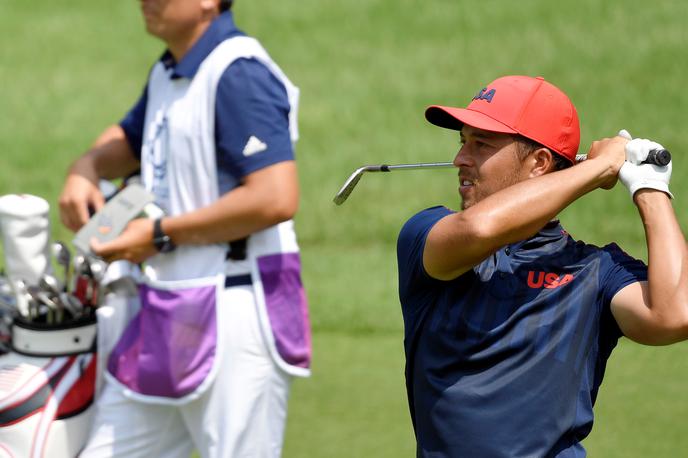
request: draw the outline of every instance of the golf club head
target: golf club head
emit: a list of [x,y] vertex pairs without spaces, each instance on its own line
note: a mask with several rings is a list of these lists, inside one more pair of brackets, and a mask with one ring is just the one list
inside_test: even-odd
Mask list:
[[394,170],[410,170],[425,169],[448,168],[456,168],[452,162],[431,162],[429,163],[399,164],[393,165],[386,164],[376,165],[369,165],[358,168],[351,174],[332,201],[337,205],[341,205],[346,200],[360,180],[364,172],[390,172]]
[[63,284],[68,286],[70,282],[71,257],[71,253],[65,243],[60,241],[55,241],[51,247],[53,256],[57,264],[62,267],[63,271]]
[[347,199],[360,180],[363,173],[366,171],[367,167],[366,165],[355,170],[349,177],[345,182],[341,188],[334,197],[333,201],[336,205],[340,205],[347,200]]
[[19,279],[12,282],[14,293],[16,300],[16,305],[17,309],[21,316],[29,318],[31,313],[30,304],[31,298],[27,291],[27,285],[23,280]]
[[72,319],[77,319],[82,316],[84,311],[84,307],[82,303],[74,296],[68,293],[64,292],[59,295],[60,302],[64,308],[70,315]]
[[39,280],[38,286],[52,295],[55,296],[59,295],[62,290],[64,289],[64,285],[53,275],[47,273],[43,274]]
[[78,277],[86,272],[85,271],[86,257],[81,254],[77,254],[73,259],[73,273],[74,277]]
[[53,296],[47,291],[42,291],[36,295],[39,300],[40,298],[40,303],[47,306],[47,311],[46,322],[50,324],[59,324],[63,322],[64,318],[64,309],[63,305],[59,299],[59,293],[57,296]]
[[52,254],[55,259],[58,263],[58,264],[62,265],[66,262],[70,262],[71,254],[65,243],[60,241],[56,241],[52,243],[51,248]]
[[87,257],[88,265],[88,269],[92,278],[98,283],[100,283],[104,277],[106,268],[106,262],[96,257],[89,256]]

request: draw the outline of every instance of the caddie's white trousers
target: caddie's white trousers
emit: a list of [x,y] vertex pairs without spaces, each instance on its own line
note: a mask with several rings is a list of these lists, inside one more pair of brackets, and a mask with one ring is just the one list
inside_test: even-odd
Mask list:
[[219,304],[218,333],[223,331],[226,341],[221,363],[215,382],[201,397],[182,406],[157,405],[138,402],[126,398],[117,386],[108,381],[96,403],[96,413],[90,439],[80,456],[84,458],[119,457],[125,458],[188,457],[194,448],[204,457],[250,458],[275,458],[281,455],[291,377],[277,367],[268,353],[259,325],[257,311],[251,285],[225,289]]

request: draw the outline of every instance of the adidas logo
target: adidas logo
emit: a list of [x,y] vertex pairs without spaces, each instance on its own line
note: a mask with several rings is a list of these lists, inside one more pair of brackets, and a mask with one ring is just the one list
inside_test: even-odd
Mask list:
[[258,153],[263,151],[267,149],[267,145],[255,136],[251,136],[247,142],[242,152],[244,156],[250,156]]

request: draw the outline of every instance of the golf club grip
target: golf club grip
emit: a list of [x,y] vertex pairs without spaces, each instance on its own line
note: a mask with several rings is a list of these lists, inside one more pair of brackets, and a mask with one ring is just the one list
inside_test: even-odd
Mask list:
[[671,160],[671,154],[668,150],[664,149],[654,149],[649,151],[648,156],[643,163],[648,163],[660,166],[665,166],[669,164]]
[[[664,149],[654,149],[649,151],[647,158],[641,163],[646,164],[651,164],[659,166],[665,166],[669,164],[671,160],[671,154],[668,150]],[[576,155],[576,162],[580,162],[587,159],[587,155],[578,154],[580,155]]]

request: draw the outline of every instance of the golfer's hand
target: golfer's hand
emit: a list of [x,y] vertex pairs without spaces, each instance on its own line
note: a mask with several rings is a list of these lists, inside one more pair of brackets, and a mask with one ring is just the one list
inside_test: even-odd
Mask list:
[[587,156],[589,160],[599,161],[603,168],[599,187],[605,189],[612,189],[618,180],[618,174],[625,161],[626,156],[624,148],[628,140],[622,133],[626,131],[621,131],[618,136],[611,138],[606,138],[593,142]]
[[664,166],[643,163],[647,158],[651,150],[658,150],[663,149],[662,145],[647,139],[633,139],[625,145],[626,161],[619,173],[619,178],[629,191],[632,198],[639,189],[654,189],[666,193],[669,197],[673,198],[672,194],[669,190],[669,186],[672,170],[672,162]]
[[89,209],[96,212],[104,205],[104,198],[98,186],[98,177],[93,173],[87,170],[80,170],[76,164],[69,173],[59,199],[59,212],[62,223],[69,229],[76,232],[90,219]]
[[153,220],[146,218],[139,218],[130,221],[124,231],[114,240],[107,242],[101,243],[95,238],[91,240],[91,247],[94,253],[106,261],[111,262],[118,260],[126,260],[131,262],[137,264],[158,253],[153,243]]

